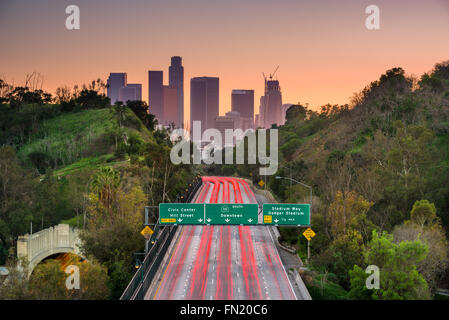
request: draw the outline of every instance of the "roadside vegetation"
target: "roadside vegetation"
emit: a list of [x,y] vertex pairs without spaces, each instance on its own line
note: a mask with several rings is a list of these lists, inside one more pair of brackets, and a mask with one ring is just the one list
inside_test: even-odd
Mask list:
[[[311,262],[305,278],[314,299],[339,299],[343,297],[361,299],[429,299],[435,296],[436,288],[449,288],[448,258],[449,199],[449,60],[435,65],[434,69],[418,78],[408,76],[402,68],[391,68],[353,97],[349,105],[325,105],[318,112],[297,104],[288,109],[286,123],[279,128],[280,163],[278,172],[270,177],[259,177],[259,165],[210,166],[209,173],[235,175],[252,178],[255,183],[266,179],[269,188],[281,203],[309,203],[309,192],[306,188],[283,179],[275,179],[275,176],[291,177],[313,187],[312,227],[317,235],[311,242]],[[281,241],[296,248],[303,259],[306,255],[307,241],[302,235],[304,228],[280,228]],[[380,290],[365,290],[366,267],[372,263],[380,268]]]
[[10,285],[1,286],[0,299],[118,299],[134,272],[134,253],[143,251],[144,240],[139,233],[142,227],[144,206],[173,201],[185,189],[185,185],[197,174],[191,166],[174,166],[168,158],[172,144],[167,130],[157,130],[154,115],[148,113],[148,106],[142,101],[119,102],[113,106],[105,95],[106,84],[99,79],[80,87],[59,87],[54,96],[38,88],[39,74],[30,74],[24,87],[15,87],[0,78],[0,190],[0,265],[6,265],[13,270],[17,264],[15,247],[18,236],[28,233],[32,222],[33,233],[63,222],[81,229],[81,236],[84,244],[82,250],[87,261],[74,261],[82,266],[81,279],[88,288],[77,295],[68,294],[63,281],[66,277],[58,260],[48,259],[36,267],[30,279],[25,279],[18,273],[12,272]]

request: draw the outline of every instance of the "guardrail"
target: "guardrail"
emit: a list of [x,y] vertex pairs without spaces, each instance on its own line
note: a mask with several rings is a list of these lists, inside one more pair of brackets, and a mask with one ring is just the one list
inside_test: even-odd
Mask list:
[[[146,293],[160,265],[163,258],[166,253],[171,242],[177,230],[177,226],[168,226],[160,227],[160,225],[156,225],[155,230],[155,242],[146,256],[142,264],[136,272],[120,298],[120,300],[143,300]],[[196,193],[202,185],[202,179],[197,177],[193,182],[189,184],[189,187],[184,195],[177,199],[177,202],[191,202]]]
[[312,300],[312,299],[309,292],[308,292],[307,288],[297,270],[295,269],[292,270],[294,271],[290,270],[289,271],[292,275],[294,280],[295,280],[297,286],[298,286],[301,297],[300,296],[301,300]]
[[134,276],[129,285],[120,299],[121,300],[143,300],[145,294],[148,289],[165,254],[177,229],[177,226],[164,227],[164,228],[160,233],[159,237],[145,258],[141,266]]

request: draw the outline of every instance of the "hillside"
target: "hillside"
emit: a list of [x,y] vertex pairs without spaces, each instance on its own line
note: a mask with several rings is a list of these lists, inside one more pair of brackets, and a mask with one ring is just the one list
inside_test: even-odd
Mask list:
[[[340,299],[345,289],[348,298],[365,299],[376,299],[383,296],[429,299],[435,295],[436,289],[449,287],[449,65],[448,61],[434,65],[434,69],[418,78],[408,76],[402,68],[390,69],[355,95],[349,105],[324,105],[319,112],[294,104],[287,112],[285,125],[277,127],[279,135],[279,168],[273,176],[260,177],[257,165],[210,166],[209,173],[245,176],[257,183],[263,178],[279,202],[292,203],[309,203],[309,190],[296,183],[288,184],[289,177],[313,187],[312,216],[312,227],[316,234],[310,244],[311,252],[310,272],[305,276],[308,287],[313,287],[325,278],[329,285],[340,289],[322,293],[317,298]],[[408,280],[413,272],[419,271],[418,281],[400,285],[408,290],[398,290],[398,282],[392,278],[384,280],[384,290],[364,293],[364,269],[369,265],[377,265],[393,272],[383,273],[386,278],[396,272]],[[280,228],[281,241],[297,248],[300,256],[305,259],[308,244],[302,233],[304,228]],[[379,242],[390,256],[379,260],[373,258],[378,254]],[[415,254],[404,259],[411,251]],[[276,179],[277,175],[287,179]]]
[[131,136],[137,136],[145,142],[154,141],[154,137],[129,108],[125,109],[122,116],[122,128],[119,128],[118,121],[119,115],[107,108],[65,113],[44,121],[40,125],[37,131],[30,136],[29,142],[21,146],[17,152],[19,160],[27,167],[35,167],[43,174],[45,168],[50,167],[60,174],[65,174],[86,167],[97,167],[105,163],[113,164],[127,160],[113,155],[121,140]]

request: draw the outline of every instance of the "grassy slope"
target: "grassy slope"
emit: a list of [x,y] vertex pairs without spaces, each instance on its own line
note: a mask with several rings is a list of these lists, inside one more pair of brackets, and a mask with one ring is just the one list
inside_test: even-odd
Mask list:
[[[57,117],[44,121],[39,131],[32,137],[30,142],[22,147],[18,152],[19,159],[28,166],[32,165],[29,159],[29,154],[35,151],[40,151],[62,160],[55,173],[59,175],[65,175],[83,168],[94,168],[107,163],[111,165],[127,162],[125,161],[115,161],[113,154],[115,147],[113,142],[107,142],[106,135],[117,123],[117,116],[108,109],[94,109],[71,113],[67,113]],[[154,139],[152,135],[130,109],[127,109],[125,113],[124,129],[126,133],[136,132],[146,141],[150,141]]]

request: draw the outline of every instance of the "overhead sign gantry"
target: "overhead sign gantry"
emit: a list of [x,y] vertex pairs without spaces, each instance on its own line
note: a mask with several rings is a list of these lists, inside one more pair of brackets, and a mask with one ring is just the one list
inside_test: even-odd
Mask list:
[[[235,203],[218,204],[216,203],[161,203],[159,206],[159,223],[162,225],[258,225],[259,204]],[[263,217],[261,225],[273,225],[310,226],[310,204],[263,204],[263,209],[262,213]]]

